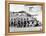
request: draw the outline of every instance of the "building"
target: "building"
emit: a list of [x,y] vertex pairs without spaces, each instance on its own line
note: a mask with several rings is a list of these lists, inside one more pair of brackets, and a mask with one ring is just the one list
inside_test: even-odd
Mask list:
[[[39,21],[30,14],[24,11],[20,11],[18,12],[11,12],[10,15],[10,22],[11,20],[10,24],[11,26],[20,27],[33,27],[31,26],[35,27],[33,26],[39,26],[38,22],[39,24]],[[41,23],[40,22],[40,24],[41,24]]]

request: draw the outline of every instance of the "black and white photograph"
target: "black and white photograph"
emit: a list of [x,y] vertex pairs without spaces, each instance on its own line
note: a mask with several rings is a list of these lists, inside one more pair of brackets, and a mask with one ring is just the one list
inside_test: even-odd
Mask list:
[[38,31],[42,31],[42,6],[38,5],[34,5],[24,4],[10,4],[10,11],[9,9],[10,13],[10,21],[9,26],[10,32],[25,32]]

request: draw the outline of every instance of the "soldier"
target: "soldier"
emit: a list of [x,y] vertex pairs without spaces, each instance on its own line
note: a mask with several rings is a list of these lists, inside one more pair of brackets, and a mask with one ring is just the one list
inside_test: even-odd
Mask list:
[[27,27],[29,27],[30,21],[29,23],[29,18],[27,18]]
[[26,19],[24,17],[24,27],[26,27]]
[[14,26],[13,17],[11,20],[11,26]]

